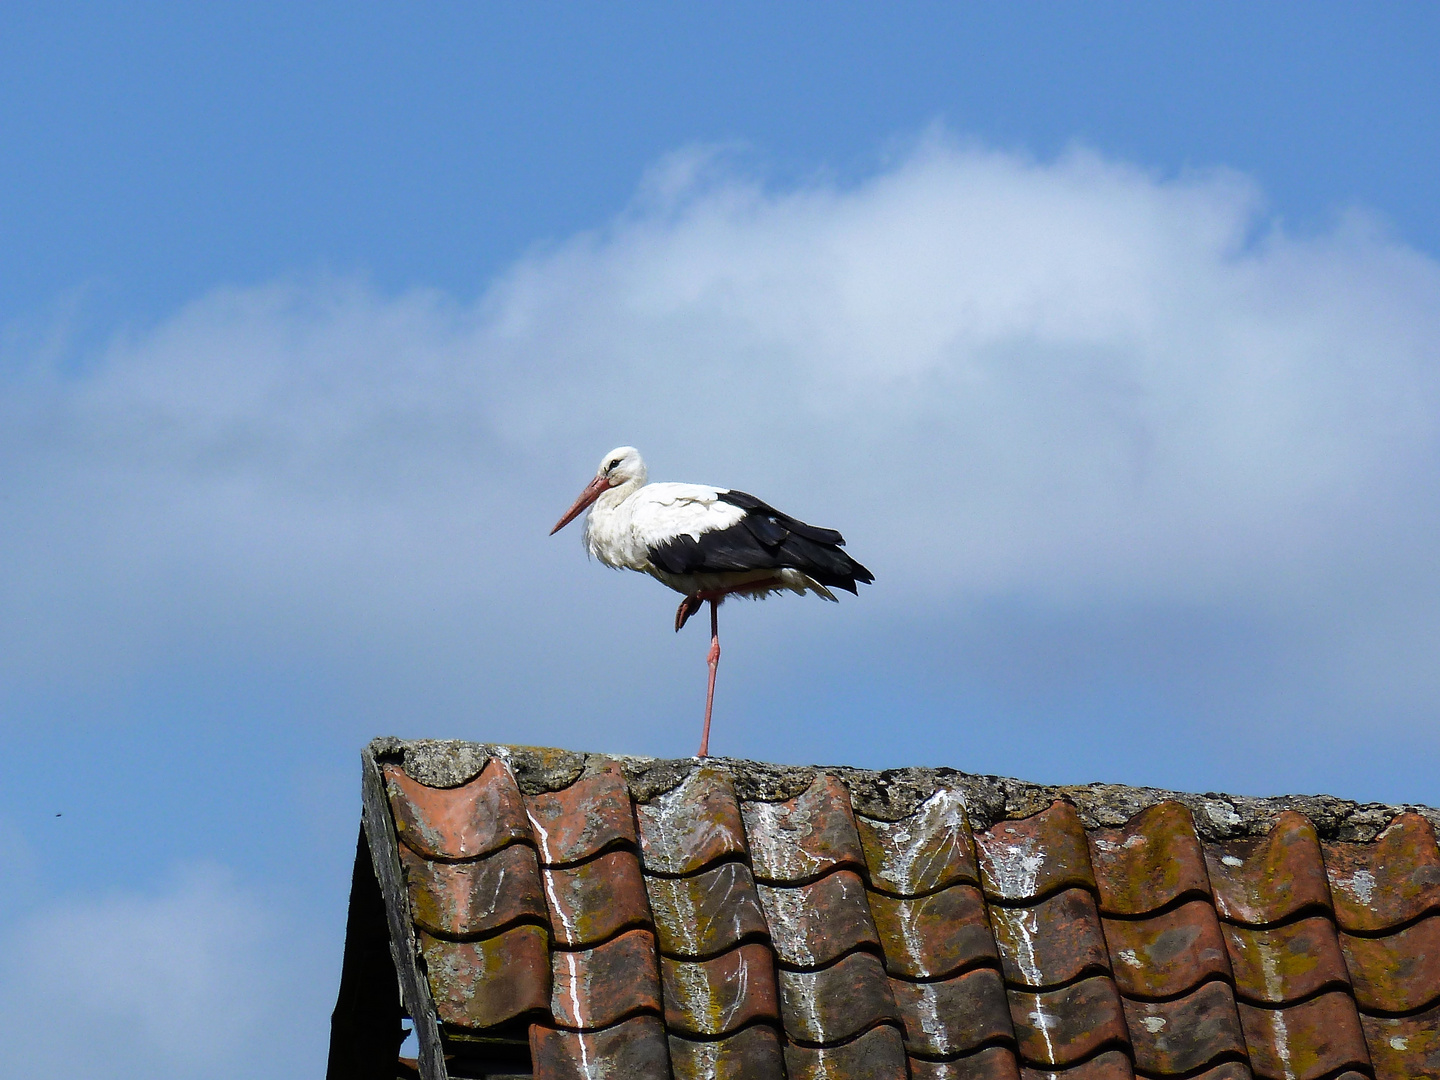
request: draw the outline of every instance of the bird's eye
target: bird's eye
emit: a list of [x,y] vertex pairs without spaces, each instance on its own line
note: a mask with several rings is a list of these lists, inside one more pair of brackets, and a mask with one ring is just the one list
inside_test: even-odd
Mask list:
[[609,472],[614,470],[621,463],[621,459],[613,459],[608,465],[606,471]]

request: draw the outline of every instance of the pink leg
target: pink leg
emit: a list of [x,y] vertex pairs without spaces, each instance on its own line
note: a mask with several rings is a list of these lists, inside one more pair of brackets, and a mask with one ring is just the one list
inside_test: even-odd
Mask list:
[[718,635],[718,603],[731,593],[752,591],[780,585],[780,578],[771,578],[732,587],[697,593],[684,597],[677,611],[675,628],[678,633],[692,615],[698,611],[704,602],[709,602],[711,611],[712,644],[708,655],[709,675],[704,725],[698,757],[708,757],[708,743],[713,704],[716,676],[720,654]]
[[708,656],[709,675],[703,732],[698,757],[708,757],[708,745],[717,671],[720,654],[720,647],[718,637],[718,600],[710,599],[711,615],[712,641]]

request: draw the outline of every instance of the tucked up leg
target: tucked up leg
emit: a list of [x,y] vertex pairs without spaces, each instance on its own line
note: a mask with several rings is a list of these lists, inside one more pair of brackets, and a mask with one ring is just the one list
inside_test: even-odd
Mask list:
[[684,597],[677,609],[675,623],[675,629],[677,633],[687,623],[691,616],[699,611],[703,603],[701,596],[697,594]]

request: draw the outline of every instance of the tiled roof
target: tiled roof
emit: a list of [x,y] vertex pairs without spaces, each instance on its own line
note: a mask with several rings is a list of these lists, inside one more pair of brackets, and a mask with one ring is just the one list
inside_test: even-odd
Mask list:
[[662,761],[470,744],[377,740],[366,754],[368,855],[388,903],[390,941],[427,1076],[531,1075],[548,1078],[871,1078],[929,1080],[1175,1078],[1309,1080],[1440,1077],[1440,814],[1427,808],[1362,805],[1326,798],[1252,800],[1108,786],[1051,788],[942,770],[784,768],[718,759]]

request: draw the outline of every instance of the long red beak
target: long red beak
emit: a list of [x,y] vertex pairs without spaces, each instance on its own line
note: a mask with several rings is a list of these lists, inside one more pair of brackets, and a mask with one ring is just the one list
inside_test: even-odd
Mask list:
[[589,483],[571,507],[552,529],[550,535],[554,534],[577,517],[595,501],[610,486],[607,478],[603,476],[598,476]]

